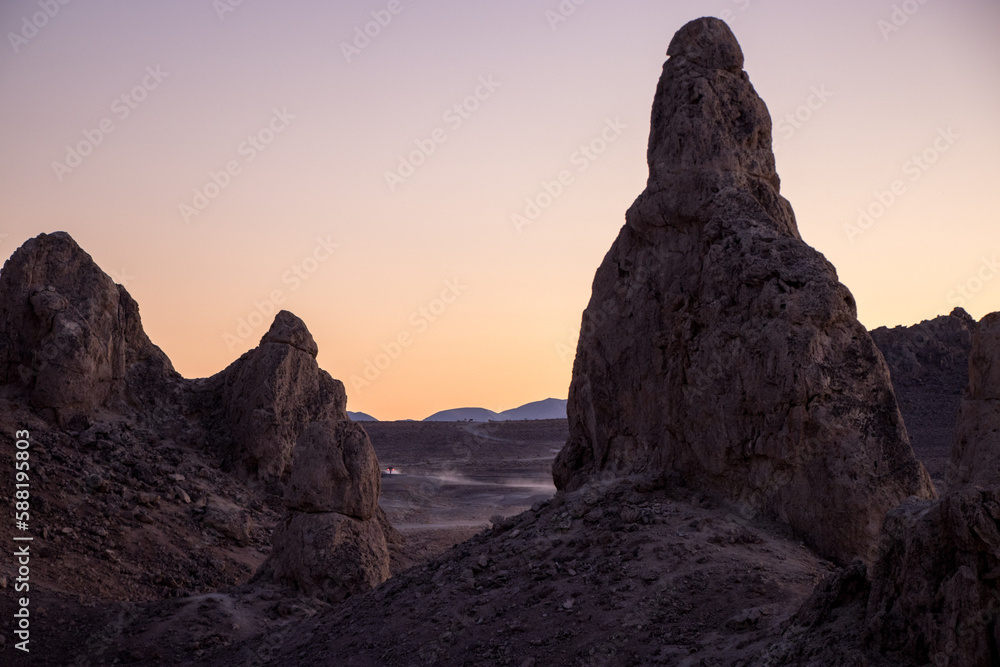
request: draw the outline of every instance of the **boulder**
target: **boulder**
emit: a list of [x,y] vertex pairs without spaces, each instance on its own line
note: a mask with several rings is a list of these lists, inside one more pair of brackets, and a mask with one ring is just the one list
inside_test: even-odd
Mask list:
[[285,496],[290,509],[306,512],[336,512],[363,520],[372,518],[378,507],[381,480],[379,464],[367,434],[359,424],[347,420],[312,422],[300,435],[295,446],[291,474]]
[[242,546],[249,544],[251,537],[251,521],[245,510],[227,499],[213,495],[207,499],[202,520],[203,525],[219,533],[226,538],[231,540]]
[[45,418],[61,426],[90,415],[99,407],[137,406],[150,397],[169,394],[168,382],[178,377],[164,353],[149,341],[142,327],[137,304],[123,287],[114,283],[66,232],[58,232],[29,239],[7,260],[0,275],[0,384],[15,386],[28,397],[31,406]]
[[274,483],[288,481],[295,443],[305,426],[316,420],[347,420],[345,386],[319,367],[315,359],[318,348],[305,324],[289,311],[280,311],[256,348],[247,352],[223,371],[208,381],[217,393],[230,443],[226,458],[256,480]]
[[356,519],[336,512],[310,513],[292,511],[288,513],[276,528],[272,537],[273,551],[254,576],[254,581],[270,581],[291,586],[305,593],[332,602],[338,602],[352,595],[365,592],[389,578],[389,554],[384,533],[379,521]]
[[884,514],[909,496],[934,497],[930,478],[911,450],[884,360],[856,316],[854,297],[838,280],[834,266],[801,239],[791,206],[779,193],[768,110],[742,70],[742,51],[725,22],[705,17],[683,27],[671,43],[654,99],[647,159],[650,173],[646,188],[626,213],[626,223],[595,275],[592,298],[584,314],[569,395],[569,439],[552,466],[556,487],[570,491],[599,476],[637,476],[655,484],[693,487],[725,498],[747,516],[763,515],[784,522],[823,556],[844,563],[855,557],[873,559]]

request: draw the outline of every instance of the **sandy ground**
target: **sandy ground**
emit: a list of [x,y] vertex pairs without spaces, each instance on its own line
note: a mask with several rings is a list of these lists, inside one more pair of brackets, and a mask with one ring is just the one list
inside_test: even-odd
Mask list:
[[[364,422],[383,469],[381,505],[394,525],[405,538],[405,546],[394,555],[394,573],[427,559],[491,526],[493,519],[515,515],[554,495],[555,489],[551,477],[551,462],[567,438],[567,420],[544,420],[524,422],[458,423],[454,422]],[[392,475],[385,471],[390,465],[395,469]]]

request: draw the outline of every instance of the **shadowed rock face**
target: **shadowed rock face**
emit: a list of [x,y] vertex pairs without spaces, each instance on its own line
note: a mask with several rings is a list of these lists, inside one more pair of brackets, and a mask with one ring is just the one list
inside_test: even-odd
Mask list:
[[289,585],[327,600],[336,602],[365,591],[390,577],[388,541],[398,538],[378,504],[381,487],[380,468],[369,438],[361,426],[348,420],[312,422],[303,430],[295,446],[290,481],[284,494],[289,510],[274,532],[272,552],[256,573],[255,578]]
[[270,329],[262,338],[260,344],[207,382],[216,391],[231,438],[229,460],[260,481],[274,482],[287,480],[296,440],[310,422],[322,420],[346,420],[346,399],[344,385],[319,367],[315,359],[318,349],[304,322],[287,311],[280,311]]
[[879,555],[871,576],[871,591],[867,605],[865,637],[880,652],[897,653],[917,664],[983,666],[1000,664],[1000,420],[1000,312],[985,316],[975,329],[969,361],[969,382],[961,408],[947,479],[947,494],[939,501],[906,504],[890,512],[885,521]]
[[872,338],[889,367],[894,390],[915,453],[927,469],[939,490],[944,488],[945,473],[955,438],[955,429],[962,398],[969,381],[968,370],[972,335],[977,326],[976,321],[961,308],[956,308],[949,314],[909,326],[881,327],[871,331]]
[[166,356],[149,340],[142,328],[138,307],[124,287],[115,284],[65,231],[41,235],[24,243],[7,261],[0,276],[0,383],[27,393],[31,406],[49,420],[63,426],[100,408],[139,404],[155,393],[167,394],[166,380],[178,378]]
[[[156,432],[214,448],[248,480],[285,495],[289,511],[274,533],[272,554],[256,576],[296,586],[305,593],[336,601],[369,588],[389,577],[388,541],[400,539],[379,507],[380,467],[366,431],[347,418],[345,386],[317,366],[318,346],[303,321],[288,311],[280,311],[259,344],[210,379],[186,380],[175,373],[167,357],[144,334],[135,301],[106,275],[66,232],[59,232],[30,239],[11,256],[0,274],[0,385],[3,397],[27,403],[48,422],[82,431],[99,410],[102,418],[127,423],[140,421]],[[222,497],[213,497],[206,505],[203,524],[245,546],[250,540],[250,521],[243,509]]]
[[949,491],[977,485],[988,487],[1000,486],[1000,313],[992,313],[982,319],[974,335],[969,361],[969,384],[961,404],[955,440],[946,480]]
[[708,490],[733,502],[748,515],[762,514],[787,523],[822,555],[840,562],[872,557],[884,513],[908,496],[934,497],[930,479],[912,453],[883,360],[857,317],[854,299],[825,258],[801,240],[790,205],[781,195],[772,152],[770,115],[742,70],[742,51],[724,22],[707,18],[688,23],[673,39],[654,100],[647,160],[650,172],[646,189],[627,212],[625,225],[597,272],[590,303],[584,314],[568,403],[570,437],[553,466],[554,481],[560,489],[575,489],[594,476],[627,475]]

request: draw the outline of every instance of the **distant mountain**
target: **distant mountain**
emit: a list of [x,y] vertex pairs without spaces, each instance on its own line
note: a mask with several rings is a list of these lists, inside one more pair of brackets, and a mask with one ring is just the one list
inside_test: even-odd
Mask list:
[[501,419],[513,421],[518,420],[562,419],[567,417],[567,400],[563,399],[548,398],[543,400],[529,403],[516,408],[504,411],[499,414]]
[[356,412],[348,411],[347,414],[351,420],[360,422],[365,421],[380,421],[372,416],[366,413],[362,412]]
[[553,419],[565,419],[567,400],[550,398],[530,403],[499,413],[483,408],[472,407],[444,410],[427,417],[424,421],[472,421],[476,422],[497,421],[511,421]]
[[492,420],[504,420],[497,412],[482,408],[469,407],[463,408],[445,410],[435,413],[422,421],[471,421],[484,422]]

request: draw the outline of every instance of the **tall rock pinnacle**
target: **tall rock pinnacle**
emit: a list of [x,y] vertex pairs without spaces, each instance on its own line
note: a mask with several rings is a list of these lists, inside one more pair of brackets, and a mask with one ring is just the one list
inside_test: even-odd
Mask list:
[[570,438],[552,467],[558,488],[575,489],[591,478],[612,475],[640,476],[660,484],[698,488],[727,499],[749,516],[762,515],[784,522],[822,554],[841,563],[858,556],[871,560],[884,514],[908,496],[934,497],[929,477],[912,452],[883,359],[857,318],[854,298],[838,280],[834,266],[801,239],[790,204],[780,194],[772,149],[770,115],[742,69],[743,53],[728,26],[718,19],[702,18],[685,25],[671,41],[653,105],[648,153],[649,177],[646,188],[626,213],[626,223],[596,274],[591,301],[584,314],[569,398]]

